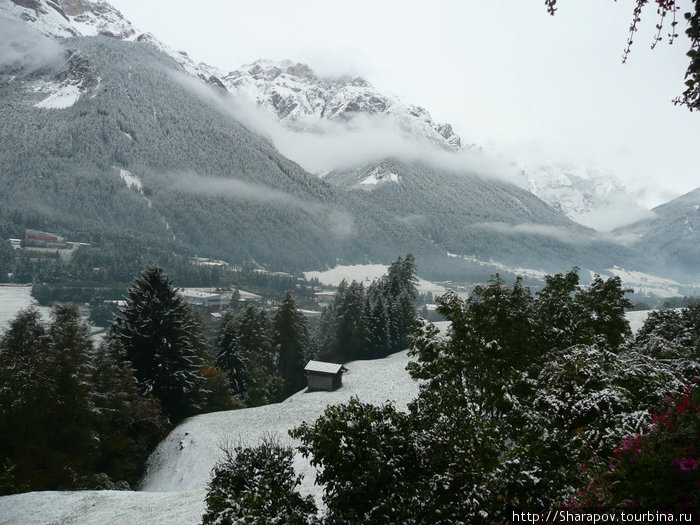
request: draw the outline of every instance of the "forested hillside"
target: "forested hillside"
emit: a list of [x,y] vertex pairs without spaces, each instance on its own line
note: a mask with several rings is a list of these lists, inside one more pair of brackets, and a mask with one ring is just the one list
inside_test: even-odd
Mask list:
[[[390,260],[400,247],[419,253],[431,249],[421,235],[381,210],[333,188],[278,154],[270,144],[193,93],[177,72],[178,64],[148,43],[119,41],[103,37],[69,39],[62,42],[67,59],[36,72],[26,69],[2,76],[0,87],[2,122],[0,137],[4,170],[0,175],[2,211],[12,224],[47,229],[76,240],[96,243],[101,235],[133,235],[166,243],[174,249],[202,253],[236,262],[253,259],[282,268],[321,267],[339,260]],[[40,83],[73,76],[88,86],[74,105],[57,110],[33,106],[46,95],[32,90]]]

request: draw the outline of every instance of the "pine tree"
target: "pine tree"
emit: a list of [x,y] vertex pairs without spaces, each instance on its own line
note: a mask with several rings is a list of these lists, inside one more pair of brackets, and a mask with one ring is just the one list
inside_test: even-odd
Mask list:
[[353,281],[349,286],[343,287],[341,282],[336,298],[335,307],[337,319],[336,328],[336,333],[339,357],[344,360],[362,359],[366,357],[367,341],[367,320],[365,316],[365,293],[363,284]]
[[55,383],[52,377],[52,364],[47,350],[49,342],[46,329],[37,310],[33,308],[20,311],[0,340],[0,463],[7,473],[3,482],[3,494],[47,487],[42,481],[47,465],[42,465],[47,447],[48,429],[44,419],[47,414],[45,401],[54,397]]
[[284,383],[282,394],[286,397],[304,388],[306,383],[304,369],[309,341],[309,335],[308,324],[303,314],[297,310],[295,301],[290,292],[287,292],[278,309],[273,320],[276,347],[279,355],[278,372]]
[[[147,394],[142,394],[139,389],[129,362],[124,359],[124,352],[119,342],[114,340],[102,343],[95,356],[93,378],[97,419],[96,427],[99,433],[99,458],[96,464],[95,472],[104,473],[107,477],[100,488],[113,488],[124,482],[132,486],[137,483],[143,472],[147,458],[158,443],[167,433],[170,427],[161,409],[159,401]],[[113,485],[106,485],[105,481]]]
[[109,330],[108,338],[119,342],[124,349],[125,357],[132,364],[135,376],[143,392],[150,393],[160,401],[165,412],[174,423],[200,410],[203,399],[203,379],[200,373],[202,364],[201,349],[203,345],[202,335],[193,324],[189,307],[174,288],[170,279],[166,277],[162,269],[157,267],[150,267],[135,282],[128,292],[127,304],[120,312]]
[[235,399],[242,399],[249,381],[246,363],[246,359],[237,341],[238,335],[238,326],[237,315],[229,309],[224,316],[221,322],[217,343],[218,352],[216,360],[217,366],[226,373],[231,392]]
[[[52,360],[55,390],[53,399],[46,400],[52,410],[53,430],[51,431],[50,448],[56,452],[56,463],[64,465],[64,470],[76,479],[91,474],[98,453],[97,446],[98,441],[95,429],[95,403],[92,380],[93,368],[93,349],[89,326],[82,320],[77,306],[70,304],[58,304],[52,311],[53,319],[49,329],[49,350]],[[62,482],[67,486],[76,486],[75,482],[67,478]]]
[[277,357],[274,351],[271,334],[272,329],[265,311],[250,305],[241,314],[228,316],[219,339],[219,351],[216,362],[227,374],[234,393],[242,395],[248,406],[259,406],[278,400],[280,396],[281,380],[277,374]]

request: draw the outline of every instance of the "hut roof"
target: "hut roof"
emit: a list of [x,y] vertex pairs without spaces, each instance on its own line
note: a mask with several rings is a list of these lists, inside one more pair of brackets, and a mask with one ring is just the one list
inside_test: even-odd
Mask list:
[[313,372],[331,374],[337,374],[340,372],[345,370],[342,364],[324,362],[311,360],[309,361],[304,370],[308,372]]

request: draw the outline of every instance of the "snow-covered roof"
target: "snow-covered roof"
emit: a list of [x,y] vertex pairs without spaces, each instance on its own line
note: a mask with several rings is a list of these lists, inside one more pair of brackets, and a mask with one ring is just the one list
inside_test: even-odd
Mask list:
[[314,372],[332,374],[336,374],[342,371],[344,368],[342,364],[322,362],[318,361],[310,360],[306,366],[304,370],[308,372]]

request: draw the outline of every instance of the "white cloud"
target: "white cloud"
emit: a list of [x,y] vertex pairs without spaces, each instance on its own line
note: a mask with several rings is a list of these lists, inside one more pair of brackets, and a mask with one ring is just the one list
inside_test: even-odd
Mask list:
[[22,21],[10,18],[0,13],[0,63],[0,69],[14,70],[19,68],[30,72],[60,62],[64,57],[64,50],[60,44],[45,36]]
[[348,238],[355,234],[355,225],[353,216],[347,211],[318,202],[309,201],[264,185],[230,178],[203,176],[193,172],[166,173],[167,181],[172,189],[181,193],[198,194],[220,197],[235,200],[250,201],[265,204],[279,205],[288,208],[298,208],[312,215],[322,217],[321,223],[325,225],[330,234],[341,239]]
[[173,78],[213,107],[239,121],[255,132],[269,139],[280,153],[296,162],[310,172],[318,174],[334,171],[350,170],[389,158],[394,158],[409,162],[419,161],[438,168],[456,172],[468,173],[501,180],[522,186],[524,182],[517,169],[511,164],[478,150],[463,150],[456,152],[443,149],[411,136],[399,127],[391,117],[359,114],[348,120],[339,121],[309,117],[295,123],[295,130],[288,129],[272,115],[247,99],[224,94],[185,74],[172,72]]

